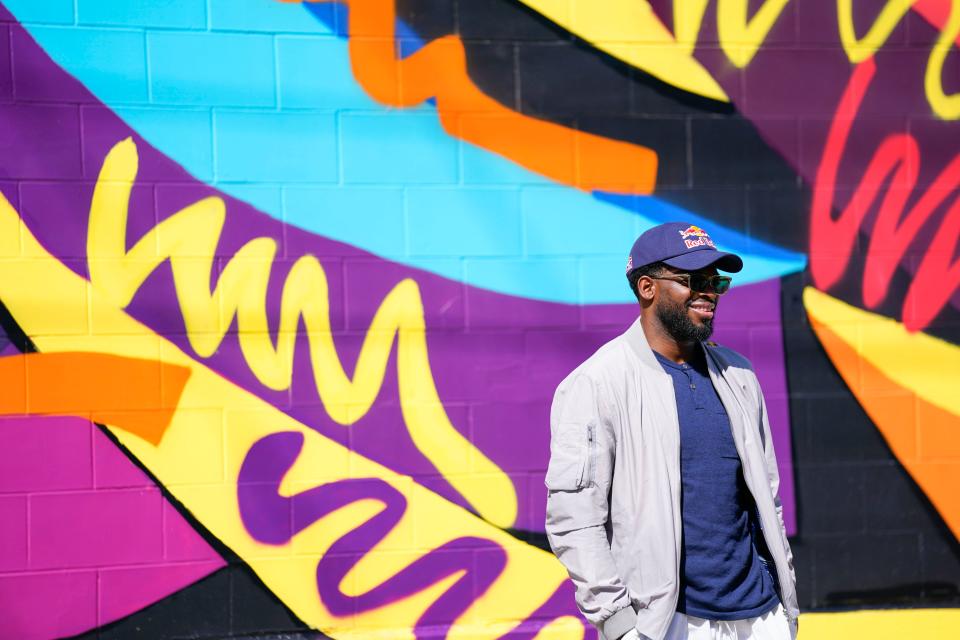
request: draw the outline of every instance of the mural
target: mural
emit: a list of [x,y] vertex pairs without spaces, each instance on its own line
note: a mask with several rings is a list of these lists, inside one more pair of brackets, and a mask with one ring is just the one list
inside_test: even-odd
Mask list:
[[747,264],[723,302],[715,338],[751,358],[765,393],[780,465],[786,525],[795,551],[804,638],[948,637],[960,622],[960,405],[957,400],[960,324],[960,1],[892,0],[881,7],[849,2],[450,0],[349,0],[299,3],[274,0],[0,0],[0,483],[0,637],[427,637],[592,638],[543,533],[549,402],[560,379],[638,314],[621,270],[632,239],[655,223],[680,219],[702,226]]

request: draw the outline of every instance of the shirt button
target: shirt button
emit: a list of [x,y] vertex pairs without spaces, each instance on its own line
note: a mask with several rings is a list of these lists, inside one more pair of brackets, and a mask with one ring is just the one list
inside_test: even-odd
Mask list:
[[696,385],[692,383],[690,385],[691,390],[692,389],[696,389]]

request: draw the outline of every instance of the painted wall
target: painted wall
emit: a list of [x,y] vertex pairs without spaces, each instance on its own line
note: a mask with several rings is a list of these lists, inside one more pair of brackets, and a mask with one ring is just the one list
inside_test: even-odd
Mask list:
[[0,16],[0,509],[0,638],[105,637],[596,637],[578,616],[565,572],[549,552],[543,531],[549,404],[558,381],[638,315],[622,271],[635,235],[659,222],[678,219],[702,226],[747,263],[719,310],[715,339],[752,359],[767,398],[782,477],[781,496],[796,558],[804,637],[947,637],[960,621],[960,407],[960,155],[960,2],[923,0],[872,7],[841,1],[401,0],[290,3],[271,0],[3,0]]

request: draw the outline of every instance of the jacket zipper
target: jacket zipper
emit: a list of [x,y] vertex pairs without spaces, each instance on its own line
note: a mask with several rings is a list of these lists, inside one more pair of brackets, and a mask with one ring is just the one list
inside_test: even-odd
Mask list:
[[595,428],[593,424],[588,424],[587,432],[588,442],[588,456],[585,483],[587,486],[594,481],[595,467]]

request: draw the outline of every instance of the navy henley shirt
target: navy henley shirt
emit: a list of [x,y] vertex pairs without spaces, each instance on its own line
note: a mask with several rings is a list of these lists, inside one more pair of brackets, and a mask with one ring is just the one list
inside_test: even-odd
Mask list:
[[765,558],[766,547],[758,525],[753,498],[744,482],[740,459],[734,443],[728,415],[709,377],[705,356],[699,348],[693,362],[678,364],[654,352],[664,369],[673,379],[680,428],[681,456],[683,540],[680,573],[680,593],[676,611],[711,620],[737,620],[759,616],[773,609],[779,601],[774,581]]

